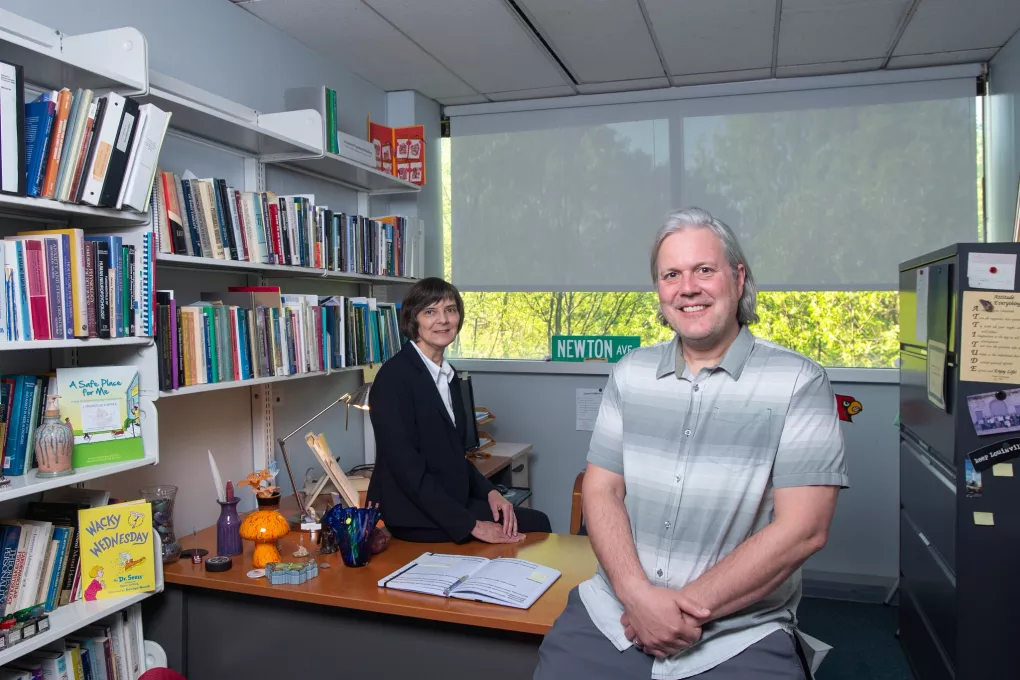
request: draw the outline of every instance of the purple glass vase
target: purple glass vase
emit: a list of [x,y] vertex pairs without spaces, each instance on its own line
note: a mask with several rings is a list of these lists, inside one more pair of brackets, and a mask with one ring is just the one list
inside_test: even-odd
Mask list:
[[221,507],[221,513],[217,521],[217,555],[224,556],[238,555],[242,553],[242,544],[239,529],[241,523],[236,508],[240,498],[235,498],[223,502],[216,500]]

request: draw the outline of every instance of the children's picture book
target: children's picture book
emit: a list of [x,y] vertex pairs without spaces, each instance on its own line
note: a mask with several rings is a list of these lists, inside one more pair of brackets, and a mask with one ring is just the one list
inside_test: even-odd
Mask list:
[[379,581],[377,586],[387,588],[502,605],[523,609],[529,608],[562,575],[558,570],[516,558],[497,558],[492,560],[482,557],[425,552],[417,559]]
[[141,499],[117,504],[79,510],[79,541],[81,572],[85,601],[91,601],[133,593],[154,591],[156,586],[155,565],[155,548],[151,504]]
[[140,397],[137,368],[129,366],[105,366],[101,367],[57,368],[60,414],[74,429],[73,464],[75,468],[134,460],[144,457],[141,433],[140,412]]

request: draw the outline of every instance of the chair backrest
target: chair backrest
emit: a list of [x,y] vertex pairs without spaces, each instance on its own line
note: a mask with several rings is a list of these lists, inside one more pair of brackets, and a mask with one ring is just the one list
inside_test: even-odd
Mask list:
[[575,479],[573,487],[571,505],[570,530],[570,534],[575,535],[579,534],[583,525],[582,489],[584,476],[584,471],[580,471]]

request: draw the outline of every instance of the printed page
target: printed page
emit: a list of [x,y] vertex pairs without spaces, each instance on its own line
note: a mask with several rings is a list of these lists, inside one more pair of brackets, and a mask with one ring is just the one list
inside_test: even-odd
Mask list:
[[557,570],[534,563],[512,558],[499,558],[492,561],[452,592],[451,597],[505,605],[525,609],[529,608],[561,575]]
[[463,582],[489,562],[487,558],[467,556],[425,553],[421,557],[378,582],[379,587],[436,595],[446,597],[451,589],[459,582]]

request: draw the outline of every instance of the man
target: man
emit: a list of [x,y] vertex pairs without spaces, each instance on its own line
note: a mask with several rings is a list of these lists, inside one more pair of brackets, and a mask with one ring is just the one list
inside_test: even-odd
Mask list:
[[599,566],[596,575],[571,593],[567,607],[543,641],[536,680],[655,678],[669,680],[696,676],[700,680],[804,679],[793,635],[801,589],[799,568],[809,556],[824,546],[839,490],[848,485],[835,398],[823,369],[802,355],[754,337],[747,326],[755,320],[756,289],[750,268],[730,228],[703,210],[693,208],[671,214],[658,234],[651,252],[651,270],[664,319],[677,334],[672,341],[634,350],[617,364],[609,380],[591,441],[583,487],[583,516]]

